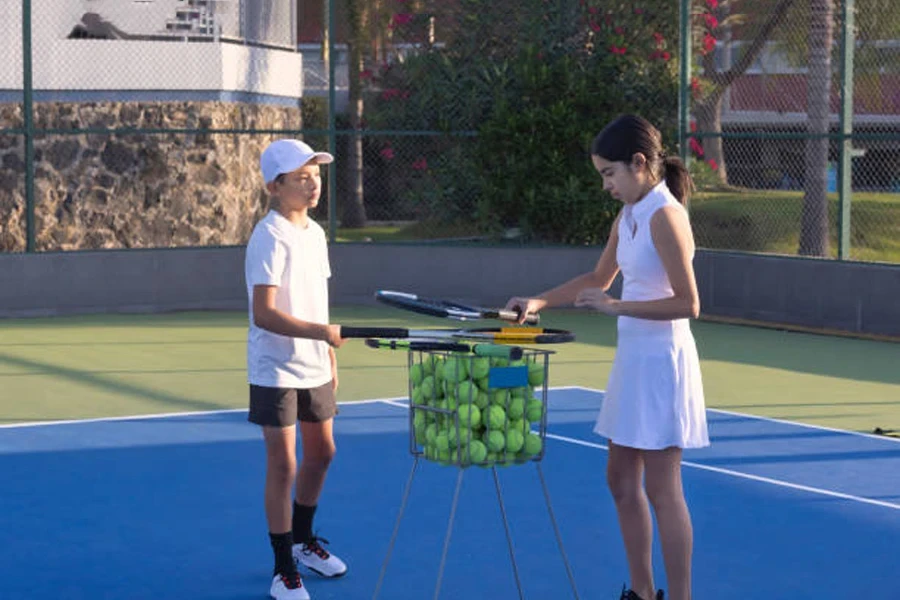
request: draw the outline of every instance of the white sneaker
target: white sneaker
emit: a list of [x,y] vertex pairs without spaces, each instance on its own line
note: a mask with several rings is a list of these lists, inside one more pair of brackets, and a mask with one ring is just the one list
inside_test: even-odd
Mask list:
[[270,589],[270,596],[276,600],[310,600],[310,596],[307,590],[303,585],[299,574],[295,572],[293,576],[288,576],[277,574],[274,577]]
[[296,562],[303,565],[320,576],[328,578],[336,578],[344,576],[348,569],[343,561],[323,548],[321,543],[329,543],[324,538],[314,538],[307,544],[293,544],[293,556]]

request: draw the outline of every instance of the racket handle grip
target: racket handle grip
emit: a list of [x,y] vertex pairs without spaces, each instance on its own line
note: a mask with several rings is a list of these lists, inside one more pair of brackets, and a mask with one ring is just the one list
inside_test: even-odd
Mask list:
[[341,338],[408,338],[408,329],[402,328],[372,327],[355,327],[341,326]]
[[523,352],[522,348],[517,346],[512,346],[493,344],[474,344],[470,350],[477,356],[495,357],[506,358],[510,360],[518,360],[522,358]]
[[[521,313],[516,310],[511,310],[501,309],[497,314],[500,319],[512,322],[517,322]],[[537,325],[540,321],[540,316],[537,314],[528,314],[525,319],[524,324],[533,325]]]

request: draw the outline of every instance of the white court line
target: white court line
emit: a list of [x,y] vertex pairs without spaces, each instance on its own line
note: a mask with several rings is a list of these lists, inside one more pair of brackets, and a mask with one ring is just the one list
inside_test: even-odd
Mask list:
[[[888,508],[900,511],[900,504],[867,498],[789,482],[777,479],[750,474],[688,461],[682,461],[682,465],[693,468],[760,482],[802,491]],[[545,437],[577,445],[608,451],[608,447],[601,444],[555,434],[547,433]]]
[[[125,416],[105,417],[82,419],[26,422],[7,424],[0,424],[0,429],[8,429],[63,425],[71,425],[132,420],[155,419],[175,418],[182,417],[247,412],[247,408],[227,409],[203,411],[193,411],[147,414],[138,414]],[[337,402],[341,405],[364,404],[384,403],[395,400],[407,399],[405,396],[393,398],[373,399]]]
[[[702,464],[690,461],[682,461],[683,466],[717,473],[739,478],[761,482],[781,487],[798,490],[820,495],[848,500],[895,510],[900,510],[900,504],[883,501],[790,482]],[[551,439],[585,447],[608,451],[608,446],[575,438],[548,433],[546,437]],[[388,400],[384,400],[385,404],[401,408],[408,409],[408,404]],[[597,392],[598,390],[570,385],[568,389],[579,389]],[[835,429],[833,430],[841,433],[852,433]],[[749,418],[754,418],[754,415],[745,415]],[[870,436],[880,440],[878,436]]]
[[[900,443],[900,438],[889,436],[884,436],[868,433],[831,427],[781,419],[721,409],[717,409],[707,408],[707,412],[711,412],[757,420],[777,423],[806,428],[858,436],[878,440]],[[597,389],[581,386],[569,386],[569,389],[577,389],[595,393],[604,393],[604,390]]]
[[[774,479],[683,460],[682,464],[689,467],[808,492],[892,509],[900,511],[900,504],[892,503]],[[0,425],[0,429],[8,429],[60,425],[87,424],[101,422],[109,422],[144,419],[160,419],[178,417],[243,412],[248,409],[225,409],[221,410],[165,413],[89,419],[36,422]],[[891,438],[838,429],[763,417],[735,412],[710,409],[714,411],[743,417],[841,433],[871,438],[880,440],[885,439],[895,440]],[[408,409],[407,396],[340,402],[341,405],[365,404],[379,403],[399,408]],[[547,433],[548,438],[573,444],[608,451],[608,447],[598,443]],[[561,386],[549,388],[549,390],[561,390],[574,389],[597,393],[604,391],[582,386]]]

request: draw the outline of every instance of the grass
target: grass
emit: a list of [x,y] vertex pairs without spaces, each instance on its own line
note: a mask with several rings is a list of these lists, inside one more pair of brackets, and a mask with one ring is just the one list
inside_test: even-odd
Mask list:
[[[696,194],[691,203],[691,215],[698,246],[706,248],[737,250],[783,254],[796,254],[799,243],[799,233],[804,193],[797,191],[754,191],[704,192]],[[856,260],[900,263],[900,194],[854,192],[851,208],[851,258]],[[838,204],[836,194],[829,194],[830,249],[832,257],[836,257],[838,244]]]
[[[697,245],[702,248],[793,255],[797,254],[803,199],[802,191],[760,190],[741,190],[722,192],[699,192],[692,198],[691,213]],[[873,262],[900,263],[900,193],[855,192],[851,207],[851,259]],[[473,223],[444,224],[425,221],[415,222],[381,223],[358,229],[339,228],[337,234],[338,242],[371,242],[478,241]],[[836,194],[829,194],[830,255],[836,258],[838,247],[838,207]]]

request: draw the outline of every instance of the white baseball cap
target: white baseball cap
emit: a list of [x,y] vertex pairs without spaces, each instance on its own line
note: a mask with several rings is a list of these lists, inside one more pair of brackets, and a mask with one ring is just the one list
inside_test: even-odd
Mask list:
[[294,139],[282,139],[271,143],[263,152],[260,159],[260,163],[264,181],[268,184],[282,174],[291,172],[314,160],[319,164],[333,163],[334,157],[326,152],[317,152],[304,142]]

